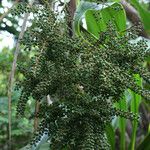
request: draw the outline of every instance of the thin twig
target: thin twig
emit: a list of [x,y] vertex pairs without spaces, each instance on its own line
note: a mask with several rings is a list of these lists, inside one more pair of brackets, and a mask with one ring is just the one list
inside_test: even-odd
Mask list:
[[12,64],[12,68],[10,74],[8,84],[8,112],[9,128],[9,149],[11,149],[11,108],[12,94],[13,84],[14,78],[16,67],[17,60],[20,48],[20,41],[23,37],[26,27],[26,25],[29,15],[29,13],[26,13],[24,17],[24,20],[22,26],[21,31],[19,35],[18,41],[16,45],[16,49],[14,55],[14,59]]
[[[38,127],[38,123],[39,119],[36,117],[35,116],[34,123],[34,132],[36,132]],[[40,105],[40,102],[38,101],[36,101],[35,108],[35,114],[38,114]]]
[[13,7],[9,8],[7,12],[3,13],[0,17],[0,22],[7,16],[14,7],[19,1],[20,0],[16,0],[12,6]]

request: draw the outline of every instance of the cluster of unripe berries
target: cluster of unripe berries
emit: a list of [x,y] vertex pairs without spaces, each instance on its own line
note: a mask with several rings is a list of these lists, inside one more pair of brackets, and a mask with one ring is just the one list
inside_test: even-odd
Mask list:
[[[22,93],[17,107],[18,115],[24,115],[25,106],[29,97],[32,96],[35,101],[40,101],[41,106],[38,113],[35,115],[43,120],[37,136],[41,137],[46,128],[51,139],[51,149],[61,149],[65,148],[72,149],[90,150],[97,149],[109,149],[109,146],[105,132],[106,126],[111,123],[112,120],[115,115],[130,119],[134,119],[138,120],[138,116],[130,112],[119,110],[114,107],[114,102],[117,102],[122,99],[125,90],[129,88],[138,93],[142,94],[144,98],[149,98],[149,93],[144,91],[140,86],[136,85],[136,81],[133,77],[135,70],[142,76],[141,71],[148,75],[146,71],[141,69],[141,63],[146,55],[145,47],[146,48],[145,41],[140,41],[133,45],[131,42],[136,36],[132,31],[125,32],[121,37],[117,32],[114,25],[110,23],[107,31],[100,34],[99,40],[95,41],[91,41],[90,36],[87,40],[88,42],[77,37],[70,37],[66,31],[66,25],[63,30],[63,23],[55,18],[57,18],[53,12],[47,7],[43,7],[42,11],[33,12],[37,16],[33,21],[33,25],[28,30],[23,41],[22,42],[26,49],[32,49],[37,48],[36,54],[26,67],[19,67],[25,78],[23,82],[21,82],[22,89]],[[47,106],[45,96],[50,95],[52,99],[52,104]],[[37,137],[32,143],[33,144],[41,139]]]

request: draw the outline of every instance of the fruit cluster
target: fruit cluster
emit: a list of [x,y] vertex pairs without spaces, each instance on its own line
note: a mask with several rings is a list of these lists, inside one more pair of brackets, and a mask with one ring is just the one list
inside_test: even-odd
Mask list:
[[[19,66],[19,70],[23,73],[25,81],[21,82],[22,91],[17,108],[18,115],[24,115],[25,107],[29,96],[32,96],[35,101],[40,101],[40,108],[38,114],[35,116],[42,119],[37,137],[42,135],[48,128],[47,135],[48,133],[51,140],[50,148],[56,150],[61,150],[64,148],[74,150],[90,150],[109,149],[109,146],[105,132],[106,126],[110,124],[114,116],[121,116],[130,119],[138,119],[137,115],[130,112],[125,112],[114,107],[114,104],[123,98],[124,92],[128,88],[148,99],[150,98],[150,94],[135,83],[137,81],[133,78],[134,74],[139,74],[148,80],[149,74],[146,70],[142,69],[141,63],[142,63],[147,54],[145,41],[141,40],[135,43],[132,42],[136,36],[136,29],[132,28],[120,34],[116,30],[114,25],[110,23],[108,25],[108,30],[100,34],[99,40],[91,41],[90,35],[86,35],[86,39],[82,39],[78,37],[70,37],[66,30],[67,26],[64,21],[59,20],[56,14],[47,6],[43,6],[37,11],[33,11],[35,17],[33,21],[32,26],[28,29],[22,42],[26,50],[38,49],[37,50],[36,54],[27,65],[23,65]],[[52,105],[47,105],[45,97],[51,95]],[[31,143],[33,144],[38,141],[39,137]]]

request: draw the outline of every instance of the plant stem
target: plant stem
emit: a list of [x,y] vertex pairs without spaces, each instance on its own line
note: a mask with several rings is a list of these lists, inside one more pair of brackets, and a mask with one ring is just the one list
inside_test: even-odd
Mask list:
[[68,3],[69,11],[68,9],[69,12],[68,13],[70,17],[68,21],[69,33],[70,37],[74,36],[73,35],[73,31],[72,27],[73,19],[76,8],[76,0],[70,0],[69,5]]
[[29,13],[25,14],[23,23],[20,34],[19,35],[18,41],[16,45],[16,49],[14,55],[14,59],[12,64],[12,68],[10,74],[8,84],[8,118],[9,134],[9,143],[8,141],[9,145],[9,149],[11,149],[11,109],[12,93],[13,85],[15,73],[17,60],[19,54],[20,46],[20,41],[23,37],[26,26],[26,25],[28,18],[29,14],[27,14]]
[[132,129],[131,143],[131,150],[135,150],[135,145],[136,137],[137,125],[138,125],[136,121],[133,121],[133,126],[132,124],[133,129],[132,127],[133,131]]
[[[35,117],[34,122],[34,132],[37,131],[38,125],[38,119],[39,118]],[[36,101],[35,110],[35,116],[39,111],[39,107],[40,105],[39,101]]]
[[[137,128],[138,123],[135,121],[133,121],[132,124],[132,131],[131,140],[131,144],[130,149],[132,150],[136,149],[135,148],[136,134]],[[138,111],[138,107],[140,106],[137,106],[137,102],[138,98],[135,93],[133,93],[133,97],[134,109],[134,113],[137,113]]]
[[[121,139],[120,148],[121,150],[125,150],[125,133],[126,123],[126,119],[122,118],[119,119],[120,127],[120,133]],[[125,111],[125,105],[127,105],[123,103],[127,103],[125,101],[123,98],[124,101],[120,101],[119,104],[120,109],[124,109]]]

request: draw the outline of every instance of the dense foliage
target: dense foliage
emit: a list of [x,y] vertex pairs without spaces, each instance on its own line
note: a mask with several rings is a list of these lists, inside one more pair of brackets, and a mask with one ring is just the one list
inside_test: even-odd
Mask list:
[[[51,141],[50,144],[51,149],[64,149],[62,148],[88,150],[96,149],[110,149],[107,139],[105,131],[106,126],[110,124],[114,116],[118,116],[138,120],[138,116],[134,113],[128,112],[115,108],[114,104],[122,98],[125,90],[129,88],[138,94],[142,95],[146,99],[150,98],[149,92],[137,85],[134,76],[135,74],[139,74],[143,79],[148,80],[149,73],[143,69],[141,64],[149,51],[146,51],[147,46],[145,41],[141,40],[135,43],[134,40],[139,29],[139,27],[133,27],[121,33],[117,31],[115,26],[111,21],[107,25],[107,31],[99,33],[99,40],[94,39],[87,31],[84,39],[75,36],[71,37],[68,32],[68,27],[66,21],[59,20],[57,14],[50,9],[49,5],[45,4],[44,6],[38,5],[33,7],[32,9],[28,7],[25,11],[30,11],[34,13],[34,18],[32,26],[27,31],[25,37],[22,42],[26,50],[32,50],[34,46],[37,50],[37,53],[28,64],[23,64],[19,65],[19,70],[24,74],[24,80],[19,85],[22,90],[17,109],[18,115],[24,115],[25,107],[29,97],[31,97],[36,101],[40,101],[40,107],[39,112],[34,116],[41,118],[41,123],[37,134],[34,141],[30,144],[32,145],[37,144],[43,134],[48,134]],[[48,105],[45,97],[50,94],[52,104]],[[24,11],[22,7],[20,11]]]

